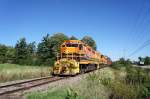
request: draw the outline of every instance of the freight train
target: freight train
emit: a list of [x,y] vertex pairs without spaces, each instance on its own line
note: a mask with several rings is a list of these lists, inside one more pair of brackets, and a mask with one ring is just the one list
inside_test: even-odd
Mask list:
[[109,57],[105,56],[100,53],[96,51],[92,48],[86,44],[79,40],[67,40],[65,41],[64,41],[60,48],[60,52],[54,65],[52,73],[54,75],[69,75],[71,76],[76,75],[82,73],[83,73],[94,70],[101,68],[102,66],[111,65],[112,63],[111,59]]

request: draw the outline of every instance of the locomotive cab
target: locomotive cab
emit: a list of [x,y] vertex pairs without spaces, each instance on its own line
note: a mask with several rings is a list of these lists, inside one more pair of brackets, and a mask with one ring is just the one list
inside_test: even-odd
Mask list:
[[62,53],[67,54],[77,53],[79,49],[78,48],[78,44],[74,43],[66,43],[67,44],[63,44],[61,47],[61,49]]
[[68,40],[64,42],[61,46],[61,53],[66,54],[78,54],[80,50],[81,51],[83,48],[83,44],[82,46],[81,42],[78,41],[80,40]]

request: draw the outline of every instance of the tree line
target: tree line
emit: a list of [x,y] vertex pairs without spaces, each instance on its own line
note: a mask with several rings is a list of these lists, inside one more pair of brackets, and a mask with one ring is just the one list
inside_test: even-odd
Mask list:
[[139,62],[144,62],[143,66],[144,65],[150,65],[150,57],[149,56],[141,57],[142,56],[138,57],[138,61],[132,61],[129,59],[121,58],[118,60],[113,62],[113,66],[128,66],[134,64],[138,65],[139,64],[141,63]]
[[[56,33],[51,36],[48,34],[42,38],[41,42],[37,44],[34,42],[27,43],[26,38],[22,38],[18,40],[14,47],[9,46],[2,44],[0,44],[0,63],[8,63],[24,65],[42,65],[40,66],[48,65],[53,66],[54,62],[56,59],[57,53],[61,52],[60,51],[60,46],[64,41],[65,40],[76,40],[78,39],[74,36],[69,37],[66,35],[62,33]],[[80,40],[82,41],[90,46],[94,49],[96,50],[96,43],[93,39],[93,38],[89,36],[85,36]]]
[[144,57],[138,57],[139,61],[140,62],[144,62],[144,65],[150,65],[150,57],[148,56]]

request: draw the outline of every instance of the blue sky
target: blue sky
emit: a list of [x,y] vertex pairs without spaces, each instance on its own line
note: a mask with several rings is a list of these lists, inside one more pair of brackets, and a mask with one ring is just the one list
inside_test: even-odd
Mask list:
[[[91,36],[95,39],[97,43],[98,51],[109,56],[114,60],[124,56],[128,57],[129,53],[130,54],[143,44],[146,41],[150,39],[150,1],[148,0],[0,0],[0,43],[8,45],[13,46],[15,45],[16,41],[25,36],[28,42],[36,41],[37,43],[41,41],[42,37],[48,33],[51,35],[57,32],[62,32],[69,36],[74,35],[80,39],[84,36],[87,35]],[[150,46],[147,46],[137,53],[130,57],[132,59],[137,59],[138,56],[146,56],[146,55],[150,56]]]

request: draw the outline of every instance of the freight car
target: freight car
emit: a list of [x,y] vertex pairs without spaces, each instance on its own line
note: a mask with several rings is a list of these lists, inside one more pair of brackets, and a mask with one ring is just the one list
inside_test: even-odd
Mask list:
[[94,70],[101,68],[101,66],[110,65],[112,64],[111,59],[109,57],[105,56],[91,48],[91,47],[79,40],[65,40],[61,46],[60,50],[60,54],[57,56],[57,60],[54,65],[52,73],[54,75],[76,75],[80,73],[83,73]]

